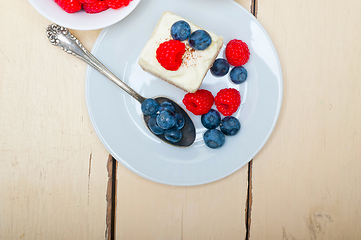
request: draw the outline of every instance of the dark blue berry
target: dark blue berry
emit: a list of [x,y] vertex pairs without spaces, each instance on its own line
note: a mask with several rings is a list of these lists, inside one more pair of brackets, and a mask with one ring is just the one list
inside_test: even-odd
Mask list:
[[238,67],[234,67],[230,72],[230,78],[232,82],[236,84],[240,84],[244,82],[247,78],[248,74],[246,69],[242,66],[236,66]]
[[221,117],[219,112],[213,109],[209,109],[211,110],[207,113],[202,115],[201,118],[201,122],[204,127],[208,129],[213,129],[219,126],[219,125],[221,121]]
[[164,136],[166,140],[167,140],[171,142],[175,143],[180,141],[182,137],[182,133],[177,127],[173,127],[167,130],[165,130]]
[[176,124],[176,120],[175,115],[174,113],[168,110],[162,110],[157,116],[156,121],[159,127],[166,130],[171,128]]
[[182,129],[183,128],[185,124],[185,120],[182,114],[178,113],[175,113],[176,121],[176,126],[178,129]]
[[171,105],[173,104],[167,101],[164,101],[164,102],[160,104],[160,106],[159,111],[168,110],[174,113],[175,111],[175,109],[173,105]]
[[204,50],[210,46],[212,42],[211,36],[206,31],[202,30],[195,30],[190,36],[188,41],[190,46],[194,49],[197,50]]
[[237,134],[241,127],[240,123],[238,119],[232,116],[228,116],[228,117],[223,118],[221,122],[220,127],[221,130],[225,135],[232,136],[236,134]]
[[174,23],[171,28],[171,35],[174,40],[177,40],[182,41],[188,39],[191,33],[191,29],[189,24],[186,22],[182,20],[181,20]]
[[205,144],[209,147],[214,149],[222,147],[225,142],[225,137],[223,133],[217,129],[210,129],[205,132],[203,137]]
[[146,115],[150,115],[148,116],[155,114],[159,109],[159,104],[153,99],[149,98],[144,100],[141,105],[141,111]]
[[156,122],[157,115],[155,114],[151,116],[148,122],[148,125],[150,129],[154,134],[159,135],[160,135],[164,133],[164,129],[160,128]]
[[210,71],[214,76],[219,77],[225,76],[228,72],[230,67],[230,65],[226,59],[219,58],[215,60],[215,61],[210,69]]

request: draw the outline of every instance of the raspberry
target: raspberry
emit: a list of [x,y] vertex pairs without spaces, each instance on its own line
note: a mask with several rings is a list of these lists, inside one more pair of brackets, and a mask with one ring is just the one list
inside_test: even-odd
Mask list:
[[227,60],[231,65],[236,66],[240,66],[246,64],[249,59],[250,52],[249,51],[247,44],[241,40],[234,39],[227,43],[225,52]]
[[79,2],[83,4],[86,3],[93,3],[99,1],[97,0],[78,0]]
[[77,0],[55,0],[56,3],[65,11],[69,13],[73,13],[78,11],[81,10],[82,6],[80,2]]
[[226,116],[230,116],[235,112],[236,112],[241,102],[241,97],[239,91],[235,89],[231,88],[224,88],[226,89],[221,89],[217,94],[215,98],[215,104],[217,108],[217,109],[222,115]]
[[162,43],[161,43],[156,51],[156,57],[158,61],[164,68],[168,70],[175,71],[181,66],[183,54],[185,53],[185,44],[178,40],[170,40]]
[[199,90],[198,90],[194,93],[188,93],[184,96],[183,101],[184,104],[189,111],[196,115],[200,115],[208,113],[212,106],[214,102],[214,98],[211,92],[207,90],[201,89]]
[[107,4],[110,7],[108,8],[117,9],[130,5],[128,4],[133,0],[105,0]]
[[[107,10],[109,8],[105,1],[97,1],[93,3],[84,3],[82,6],[86,13],[98,13]],[[88,1],[90,0],[85,0]]]

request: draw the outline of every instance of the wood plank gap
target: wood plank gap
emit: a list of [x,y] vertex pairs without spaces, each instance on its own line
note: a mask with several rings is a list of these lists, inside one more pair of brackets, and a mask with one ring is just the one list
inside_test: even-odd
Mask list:
[[[253,200],[252,191],[252,174],[253,162],[253,158],[248,164],[248,187],[247,191],[246,208],[246,217],[245,221],[246,229],[246,235],[245,239],[248,240],[250,239],[251,216],[252,204]],[[258,7],[258,0],[251,0],[251,12],[257,19]]]
[[258,9],[258,0],[252,0],[251,3],[251,13],[256,17],[257,17]]
[[245,221],[246,229],[246,235],[245,239],[248,240],[250,239],[250,235],[251,217],[251,213],[253,197],[252,196],[252,174],[253,160],[251,160],[248,164],[248,187],[247,191],[246,210],[246,217]]
[[116,198],[117,190],[116,192],[117,186],[117,172],[118,162],[110,155],[109,155],[107,163],[108,178],[107,191],[106,197],[107,205],[106,226],[105,239],[110,240],[115,240],[116,222]]
[[113,164],[113,168],[112,183],[112,240],[115,240],[116,232],[116,215],[117,191],[117,175],[118,161],[113,158],[112,160]]

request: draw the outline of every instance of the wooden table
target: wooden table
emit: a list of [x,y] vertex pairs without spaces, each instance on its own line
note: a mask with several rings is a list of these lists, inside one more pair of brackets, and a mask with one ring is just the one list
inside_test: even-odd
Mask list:
[[[26,0],[2,1],[0,30],[0,239],[131,239],[223,239],[298,239],[361,239],[361,47],[361,0],[302,0],[237,0],[241,5],[253,12],[270,36],[278,52],[284,76],[284,94],[281,112],[275,129],[265,146],[248,165],[224,179],[205,185],[190,187],[175,187],[155,183],[138,176],[114,161],[95,134],[87,113],[84,92],[85,64],[50,45],[45,35],[45,28],[50,22],[39,14]],[[101,30],[91,31],[72,31],[90,50]]]

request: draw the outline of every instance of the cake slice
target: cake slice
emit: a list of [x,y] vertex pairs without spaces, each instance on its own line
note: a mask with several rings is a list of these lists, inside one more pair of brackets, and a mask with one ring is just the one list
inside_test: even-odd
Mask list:
[[183,56],[181,65],[178,70],[173,71],[163,68],[156,58],[156,51],[160,44],[164,42],[172,39],[170,32],[173,23],[182,20],[186,21],[190,26],[192,32],[202,29],[185,19],[171,12],[168,11],[163,13],[154,30],[150,38],[143,49],[140,55],[139,64],[142,68],[144,70],[164,80],[169,83],[174,85],[187,92],[193,93],[197,91],[201,84],[207,72],[210,68],[221,50],[223,43],[223,38],[207,30],[212,39],[212,42],[210,46],[204,50],[195,50],[188,44],[188,40],[181,41],[186,44],[186,50]]

